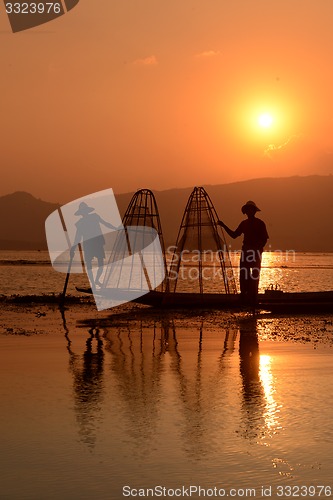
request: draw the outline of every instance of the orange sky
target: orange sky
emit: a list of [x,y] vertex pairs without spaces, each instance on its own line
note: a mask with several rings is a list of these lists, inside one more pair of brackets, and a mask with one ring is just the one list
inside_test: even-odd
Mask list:
[[[236,0],[229,2],[222,0],[122,0],[118,2],[81,0],[77,7],[61,18],[33,30],[12,35],[2,3],[0,13],[1,57],[1,159],[2,177],[0,196],[21,189],[48,201],[66,201],[110,186],[118,193],[145,187],[157,190],[206,184],[216,184],[260,177],[333,173],[332,95],[333,81],[333,4],[331,0]],[[261,112],[271,112],[274,122],[269,129],[261,129],[256,122]]]

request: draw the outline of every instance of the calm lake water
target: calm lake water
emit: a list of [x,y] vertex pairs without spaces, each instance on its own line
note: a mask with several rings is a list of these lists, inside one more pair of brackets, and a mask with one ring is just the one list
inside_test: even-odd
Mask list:
[[[298,253],[291,252],[264,252],[263,256],[260,286],[260,292],[271,286],[278,286],[285,291],[318,291],[333,290],[333,253]],[[49,265],[49,257],[48,252],[10,252],[0,251],[0,294],[8,295],[15,294],[24,295],[61,293],[64,284],[65,274],[57,272]],[[204,291],[222,291],[222,281],[215,262],[208,253],[206,261]],[[195,255],[187,257],[186,266],[183,270],[186,275],[194,278],[186,281],[184,290],[180,286],[179,291],[196,291],[198,269]],[[89,286],[85,275],[79,274],[72,274],[69,281],[68,294],[77,295],[76,286]],[[231,254],[236,282],[238,279],[238,271],[239,253]]]
[[[35,306],[27,304],[3,306],[0,322],[1,376],[0,394],[1,410],[0,498],[6,500],[82,500],[94,498],[101,500],[129,498],[128,493],[152,496],[146,489],[156,489],[154,499],[162,496],[164,486],[174,498],[184,486],[183,498],[191,489],[193,498],[212,497],[215,491],[235,498],[254,497],[281,497],[324,498],[331,495],[333,463],[333,314],[315,317],[289,317],[230,315],[215,311],[191,317],[188,312],[160,316],[132,314],[130,305],[122,316],[118,310],[106,311],[100,317],[92,305],[85,309],[75,305],[62,316],[56,306],[39,304]],[[297,254],[292,263],[279,254],[265,254],[262,285],[278,282],[284,290],[333,290],[333,254]],[[47,265],[47,253],[1,253],[1,294],[38,295],[62,291],[64,277]],[[71,276],[70,292],[74,292],[80,276]],[[193,489],[204,488],[200,497]]]
[[261,339],[270,327],[263,319],[241,318],[238,327],[206,327],[204,320],[199,326],[177,327],[173,321],[156,322],[150,326],[136,322],[112,327],[112,320],[99,329],[74,323],[63,328],[59,313],[58,330],[42,335],[24,336],[12,335],[0,336],[1,353],[1,451],[0,462],[1,484],[0,499],[124,499],[125,485],[133,489],[163,487],[171,489],[194,486],[208,489],[240,489],[236,498],[244,497],[244,489],[254,489],[258,498],[262,498],[261,487],[272,487],[272,497],[277,498],[278,486],[308,487],[332,486],[333,454],[333,398],[332,387],[333,355],[332,348],[311,343],[275,342]]

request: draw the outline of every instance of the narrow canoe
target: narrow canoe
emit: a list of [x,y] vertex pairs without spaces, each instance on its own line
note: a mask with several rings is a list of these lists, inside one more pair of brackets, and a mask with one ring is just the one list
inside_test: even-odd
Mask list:
[[[231,310],[244,308],[239,294],[207,293],[202,294],[198,293],[180,293],[182,292],[171,293],[161,292],[153,290],[139,297],[133,297],[133,301],[138,303],[155,307],[176,308],[205,308],[209,307],[213,308]],[[333,291],[313,292],[285,292],[278,290],[266,290],[266,292],[259,294],[256,306],[259,309],[265,309],[276,312],[302,312],[306,313],[321,312],[333,313]],[[120,299],[123,297],[127,302],[130,298],[129,290],[113,289],[104,289],[96,292],[103,296],[111,296]],[[86,293],[92,293],[91,289],[77,288],[77,290]]]

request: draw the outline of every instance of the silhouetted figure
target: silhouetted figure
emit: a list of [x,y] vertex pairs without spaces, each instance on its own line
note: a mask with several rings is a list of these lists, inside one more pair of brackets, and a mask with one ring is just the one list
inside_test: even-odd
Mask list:
[[[88,275],[93,289],[96,284],[102,287],[102,283],[99,281],[103,270],[105,255],[104,247],[105,241],[101,228],[101,224],[111,229],[117,230],[117,228],[111,224],[105,221],[96,213],[92,213],[95,209],[88,206],[85,202],[81,202],[78,209],[74,214],[82,218],[75,224],[77,229],[75,239],[70,254],[73,258],[76,247],[81,241]],[[97,257],[98,263],[98,268],[95,280],[92,271],[92,260]]]
[[242,300],[246,303],[255,304],[257,298],[260,275],[262,253],[269,236],[268,235],[265,223],[254,215],[260,210],[253,201],[248,201],[242,208],[242,213],[247,215],[247,219],[243,220],[234,232],[221,221],[218,222],[233,239],[243,234],[244,236],[240,261],[240,287]]

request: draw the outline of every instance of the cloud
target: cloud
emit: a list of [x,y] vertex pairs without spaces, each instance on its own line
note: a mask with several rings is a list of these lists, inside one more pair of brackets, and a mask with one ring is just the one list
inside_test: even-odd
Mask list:
[[133,65],[138,66],[154,66],[158,64],[157,58],[153,55],[147,57],[135,60],[133,63]]
[[264,152],[264,156],[271,158],[275,157],[279,153],[289,149],[289,146],[297,141],[300,137],[300,135],[294,135],[290,137],[285,141],[285,142],[279,145],[271,144],[270,144],[265,148]]
[[210,50],[206,51],[204,51],[195,55],[196,58],[209,58],[214,57],[220,54],[220,51]]

